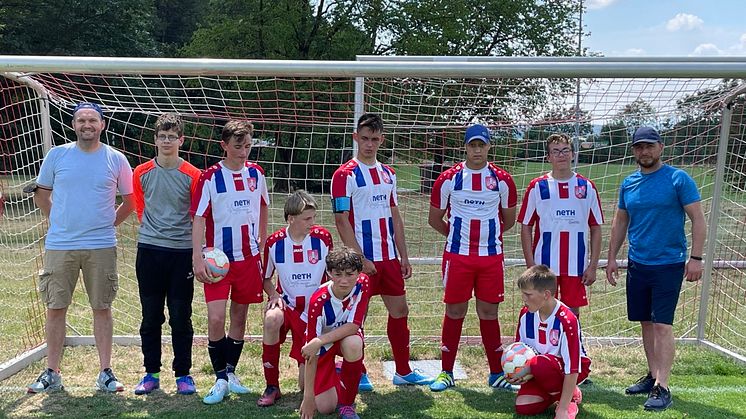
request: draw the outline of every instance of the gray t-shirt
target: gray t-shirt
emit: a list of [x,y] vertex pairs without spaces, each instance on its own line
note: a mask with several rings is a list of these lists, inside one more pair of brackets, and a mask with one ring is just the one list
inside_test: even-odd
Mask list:
[[133,178],[136,211],[141,222],[139,230],[138,244],[156,246],[161,248],[186,250],[192,248],[191,238],[192,224],[190,209],[192,193],[199,179],[201,171],[189,163],[184,161],[176,168],[167,169],[161,166],[154,159],[136,167]]
[[52,205],[49,218],[50,224],[44,247],[49,250],[76,250],[99,249],[116,246],[115,211],[117,190],[122,195],[132,194],[132,170],[124,154],[103,143],[95,152],[86,152],[77,147],[77,143],[69,143],[51,149],[42,162],[37,182],[40,186],[52,189]]

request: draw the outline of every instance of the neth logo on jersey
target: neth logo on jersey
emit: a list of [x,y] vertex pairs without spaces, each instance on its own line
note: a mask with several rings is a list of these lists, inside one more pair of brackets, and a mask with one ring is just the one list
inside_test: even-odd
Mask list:
[[372,197],[372,201],[375,202],[382,202],[387,200],[387,195],[385,194],[380,194],[378,195],[373,195]]
[[235,200],[233,204],[234,207],[241,207],[248,206],[251,204],[250,200],[246,199],[241,199],[243,200]]
[[310,273],[295,273],[290,275],[292,280],[297,280],[312,279],[312,274]]
[[464,204],[471,205],[477,205],[481,206],[485,205],[485,201],[481,200],[464,199]]
[[561,217],[565,217],[574,216],[576,215],[576,211],[571,209],[559,209],[557,210],[556,211],[556,216]]

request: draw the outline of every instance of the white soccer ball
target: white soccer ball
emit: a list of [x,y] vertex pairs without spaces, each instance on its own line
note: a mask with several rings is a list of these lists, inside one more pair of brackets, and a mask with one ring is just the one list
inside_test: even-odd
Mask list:
[[228,273],[230,264],[228,257],[222,250],[212,247],[207,247],[202,250],[202,255],[208,270],[211,275],[210,281],[213,283],[219,282]]
[[529,361],[531,359],[536,355],[532,348],[522,342],[515,342],[506,348],[501,359],[504,372],[507,378],[522,378],[526,380],[532,378],[527,368],[525,368]]

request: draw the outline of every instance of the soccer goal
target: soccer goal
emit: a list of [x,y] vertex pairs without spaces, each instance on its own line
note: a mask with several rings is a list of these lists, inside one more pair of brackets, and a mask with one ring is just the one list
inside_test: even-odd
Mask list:
[[[490,126],[493,135],[492,160],[513,175],[521,198],[529,181],[547,170],[543,141],[555,131],[570,134],[578,151],[575,170],[593,180],[600,191],[604,215],[604,256],[621,179],[636,169],[628,144],[632,130],[644,124],[657,127],[665,139],[664,161],[686,169],[700,187],[708,225],[705,279],[683,286],[674,329],[678,341],[702,344],[746,362],[746,140],[744,112],[746,59],[717,58],[615,59],[611,58],[361,57],[355,62],[276,61],[0,56],[4,73],[0,73],[0,191],[4,200],[0,237],[0,379],[44,354],[44,307],[36,289],[47,222],[22,188],[35,180],[41,162],[49,148],[75,139],[70,126],[72,107],[81,100],[101,103],[108,128],[102,140],[125,153],[133,167],[154,156],[153,123],[161,112],[179,112],[187,123],[182,156],[203,169],[220,159],[219,132],[228,118],[252,119],[258,129],[251,157],[265,168],[272,193],[270,229],[283,226],[282,209],[287,192],[301,187],[316,195],[321,206],[318,222],[333,228],[329,199],[329,179],[334,170],[355,153],[352,138],[355,118],[363,112],[381,113],[386,123],[386,139],[379,159],[395,167],[407,241],[415,272],[407,284],[413,344],[437,345],[443,313],[440,262],[444,239],[427,225],[430,187],[439,173],[462,158],[464,126],[477,122]],[[600,269],[597,282],[589,289],[590,306],[583,310],[582,320],[587,341],[613,345],[638,344],[637,325],[626,321],[624,284],[611,288]],[[116,342],[137,344],[140,312],[134,269],[138,222],[134,216],[118,228],[120,290],[114,305]],[[508,267],[506,274],[506,300],[499,309],[503,336],[511,336],[522,301],[513,283],[523,264],[517,227],[503,234]],[[85,294],[79,286],[68,314],[68,345],[92,343],[91,320]],[[365,329],[372,345],[385,338],[385,310],[380,302],[373,302]],[[194,299],[195,333],[206,334],[206,313],[200,292]],[[247,334],[261,335],[261,310],[251,308]],[[478,324],[468,316],[463,340],[478,335]]]

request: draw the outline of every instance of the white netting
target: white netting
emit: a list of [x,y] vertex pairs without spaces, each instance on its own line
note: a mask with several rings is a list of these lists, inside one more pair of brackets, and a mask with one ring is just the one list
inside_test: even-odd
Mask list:
[[[620,181],[635,169],[628,147],[630,131],[642,123],[658,126],[666,141],[665,160],[687,170],[699,185],[708,221],[710,216],[717,164],[728,164],[719,217],[720,233],[713,258],[730,261],[745,261],[746,200],[744,194],[743,106],[735,106],[728,162],[716,159],[720,129],[720,101],[736,86],[713,79],[582,79],[579,85],[580,112],[574,111],[576,80],[562,79],[481,79],[401,78],[364,80],[364,110],[382,114],[386,123],[386,142],[379,158],[396,167],[410,256],[426,263],[416,264],[414,277],[408,283],[412,335],[417,343],[438,340],[443,312],[439,261],[444,239],[427,226],[429,189],[437,173],[461,158],[464,125],[475,120],[490,125],[494,135],[493,160],[513,174],[521,197],[529,181],[549,168],[543,161],[543,140],[552,132],[563,131],[577,137],[580,147],[578,171],[594,180],[600,192],[606,220],[603,237],[605,251]],[[255,122],[258,144],[250,157],[265,167],[272,192],[270,230],[282,226],[282,207],[287,190],[304,187],[320,197],[319,223],[333,227],[328,196],[329,177],[340,163],[351,157],[355,102],[355,79],[198,76],[142,76],[35,74],[28,76],[46,89],[54,145],[75,139],[69,127],[72,106],[81,100],[102,103],[108,127],[103,141],[125,152],[133,167],[154,156],[152,125],[161,112],[180,112],[186,121],[184,156],[201,169],[220,159],[216,138],[227,118],[246,118]],[[39,95],[14,80],[0,78],[1,159],[0,186],[7,200],[5,217],[0,224],[0,302],[0,334],[7,337],[0,346],[1,362],[43,341],[43,309],[35,290],[46,223],[29,198],[19,190],[36,176],[44,152]],[[705,338],[741,354],[746,343],[744,318],[744,265],[740,262],[714,271]],[[640,335],[635,324],[626,321],[624,286],[610,287],[599,269],[599,281],[590,289],[590,306],[582,311],[585,335],[617,342]],[[120,292],[115,304],[115,335],[137,335],[140,312],[134,270],[137,223],[134,215],[119,228]],[[700,303],[700,285],[684,284],[674,329],[677,337],[696,338]],[[503,335],[511,335],[521,303],[513,283],[521,268],[508,268],[506,279],[507,298],[500,308]],[[68,316],[69,334],[91,335],[91,322],[86,297],[79,288]],[[385,311],[379,300],[372,305],[366,332],[371,336],[385,335]],[[520,260],[522,256],[516,227],[504,235],[506,258]],[[204,298],[198,292],[194,301],[196,334],[206,334]],[[260,334],[261,321],[259,307],[251,307],[248,334]],[[469,315],[464,335],[478,335],[477,322]]]

